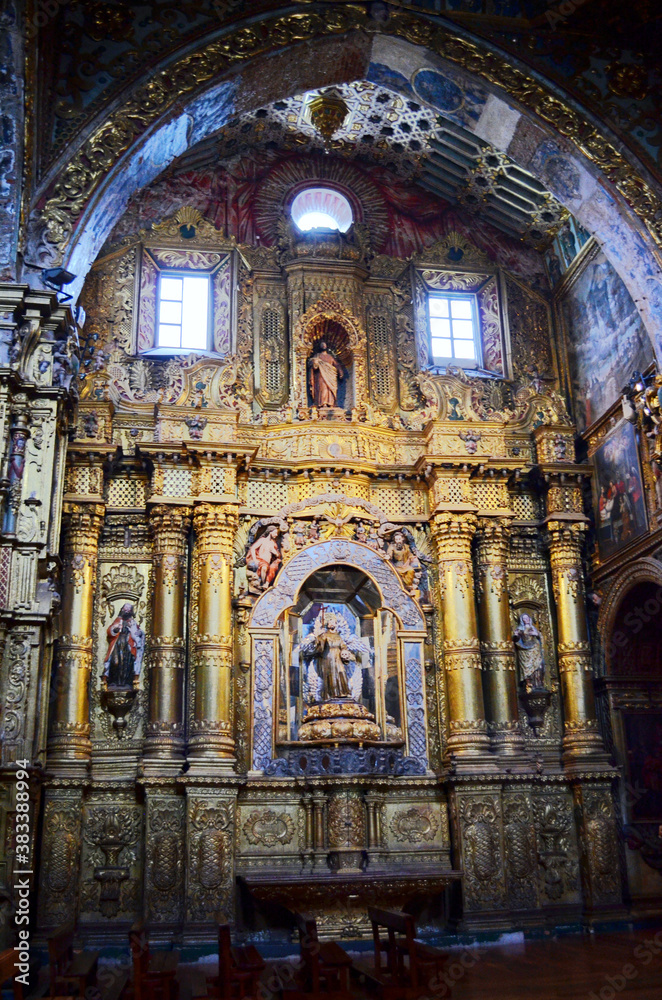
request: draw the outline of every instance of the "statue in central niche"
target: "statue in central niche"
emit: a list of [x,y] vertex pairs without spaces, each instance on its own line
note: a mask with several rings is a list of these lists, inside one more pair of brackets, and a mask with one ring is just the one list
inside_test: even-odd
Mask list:
[[352,661],[352,655],[344,640],[338,631],[333,618],[317,636],[313,652],[317,672],[322,679],[322,701],[338,698],[351,698],[351,693],[344,664]]
[[309,360],[309,386],[313,404],[318,407],[336,407],[338,395],[338,381],[343,378],[345,373],[343,368],[328,348],[325,340],[320,340],[318,349]]

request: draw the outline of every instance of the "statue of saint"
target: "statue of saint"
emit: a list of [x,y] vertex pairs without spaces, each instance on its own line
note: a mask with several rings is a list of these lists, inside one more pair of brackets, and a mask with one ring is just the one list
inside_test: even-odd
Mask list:
[[522,677],[527,691],[539,690],[544,688],[545,669],[542,636],[529,615],[525,613],[519,616],[518,626],[513,635]]
[[270,525],[263,534],[258,537],[247,550],[246,557],[246,569],[251,573],[256,584],[260,589],[265,590],[272,584],[282,564],[282,554],[278,539],[279,529],[277,525]]
[[107,629],[108,647],[102,676],[108,688],[125,688],[137,686],[145,649],[145,634],[136,621],[134,614],[134,606],[130,603],[125,603],[120,609],[117,616]]
[[397,531],[393,535],[392,539],[386,551],[386,556],[398,574],[405,588],[409,591],[415,591],[421,577],[421,563],[417,556],[412,550],[410,545],[402,532]]
[[353,659],[352,655],[336,626],[335,622],[332,618],[328,623],[323,626],[316,639],[313,649],[313,655],[317,672],[322,680],[322,702],[339,698],[351,698],[351,693],[345,668],[345,664]]
[[317,407],[335,407],[337,403],[339,380],[343,378],[345,373],[343,368],[333,355],[328,350],[326,342],[322,340],[319,344],[319,349],[311,358],[309,362],[309,385],[313,404]]

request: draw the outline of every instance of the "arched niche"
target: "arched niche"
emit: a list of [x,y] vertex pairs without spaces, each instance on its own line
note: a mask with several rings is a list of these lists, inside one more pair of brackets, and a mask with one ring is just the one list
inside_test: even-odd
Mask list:
[[311,600],[319,596],[320,571],[328,569],[347,576],[354,575],[358,584],[364,588],[366,617],[383,611],[394,617],[393,639],[397,644],[398,675],[402,686],[400,701],[402,713],[401,722],[405,741],[404,754],[422,773],[428,769],[427,736],[423,666],[423,643],[425,636],[425,619],[416,601],[403,589],[394,569],[373,550],[360,543],[343,539],[332,539],[308,547],[293,557],[281,571],[274,584],[255,604],[249,625],[252,641],[253,695],[252,767],[254,773],[265,773],[277,757],[278,732],[279,670],[283,661],[283,624],[288,613],[298,613],[306,603],[306,586]]
[[313,404],[309,383],[311,358],[318,349],[321,342],[325,341],[346,372],[340,381],[338,407],[347,410],[367,402],[366,362],[367,335],[359,321],[335,299],[321,298],[301,317],[294,330],[293,344],[295,357],[295,406],[306,407]]
[[[654,558],[642,558],[631,564],[617,576],[600,608],[597,625],[597,631],[601,644],[601,671],[608,676],[616,674],[616,667],[620,661],[619,650],[628,649],[648,623],[658,617],[662,620],[662,565]],[[634,589],[641,590],[640,596],[631,596]],[[651,601],[650,612],[645,609],[646,601]]]

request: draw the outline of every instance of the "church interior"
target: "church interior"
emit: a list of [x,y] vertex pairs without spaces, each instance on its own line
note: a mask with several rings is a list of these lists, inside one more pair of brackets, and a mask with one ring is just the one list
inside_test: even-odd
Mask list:
[[654,1000],[662,989],[662,787],[662,15],[651,0],[384,0],[178,0],[7,0],[0,15],[0,518],[0,980],[14,981],[14,995],[149,1000],[457,997],[523,998],[537,979],[542,997]]

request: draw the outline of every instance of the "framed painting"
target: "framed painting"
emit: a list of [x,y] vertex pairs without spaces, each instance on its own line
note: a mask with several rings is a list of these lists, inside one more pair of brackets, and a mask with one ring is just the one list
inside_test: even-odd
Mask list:
[[628,421],[622,420],[603,440],[593,455],[595,471],[594,483],[595,514],[599,552],[602,559],[608,558],[620,549],[645,533],[648,529],[644,491],[637,442],[634,428]]
[[662,712],[623,712],[623,721],[629,785],[628,794],[631,821],[662,823]]

